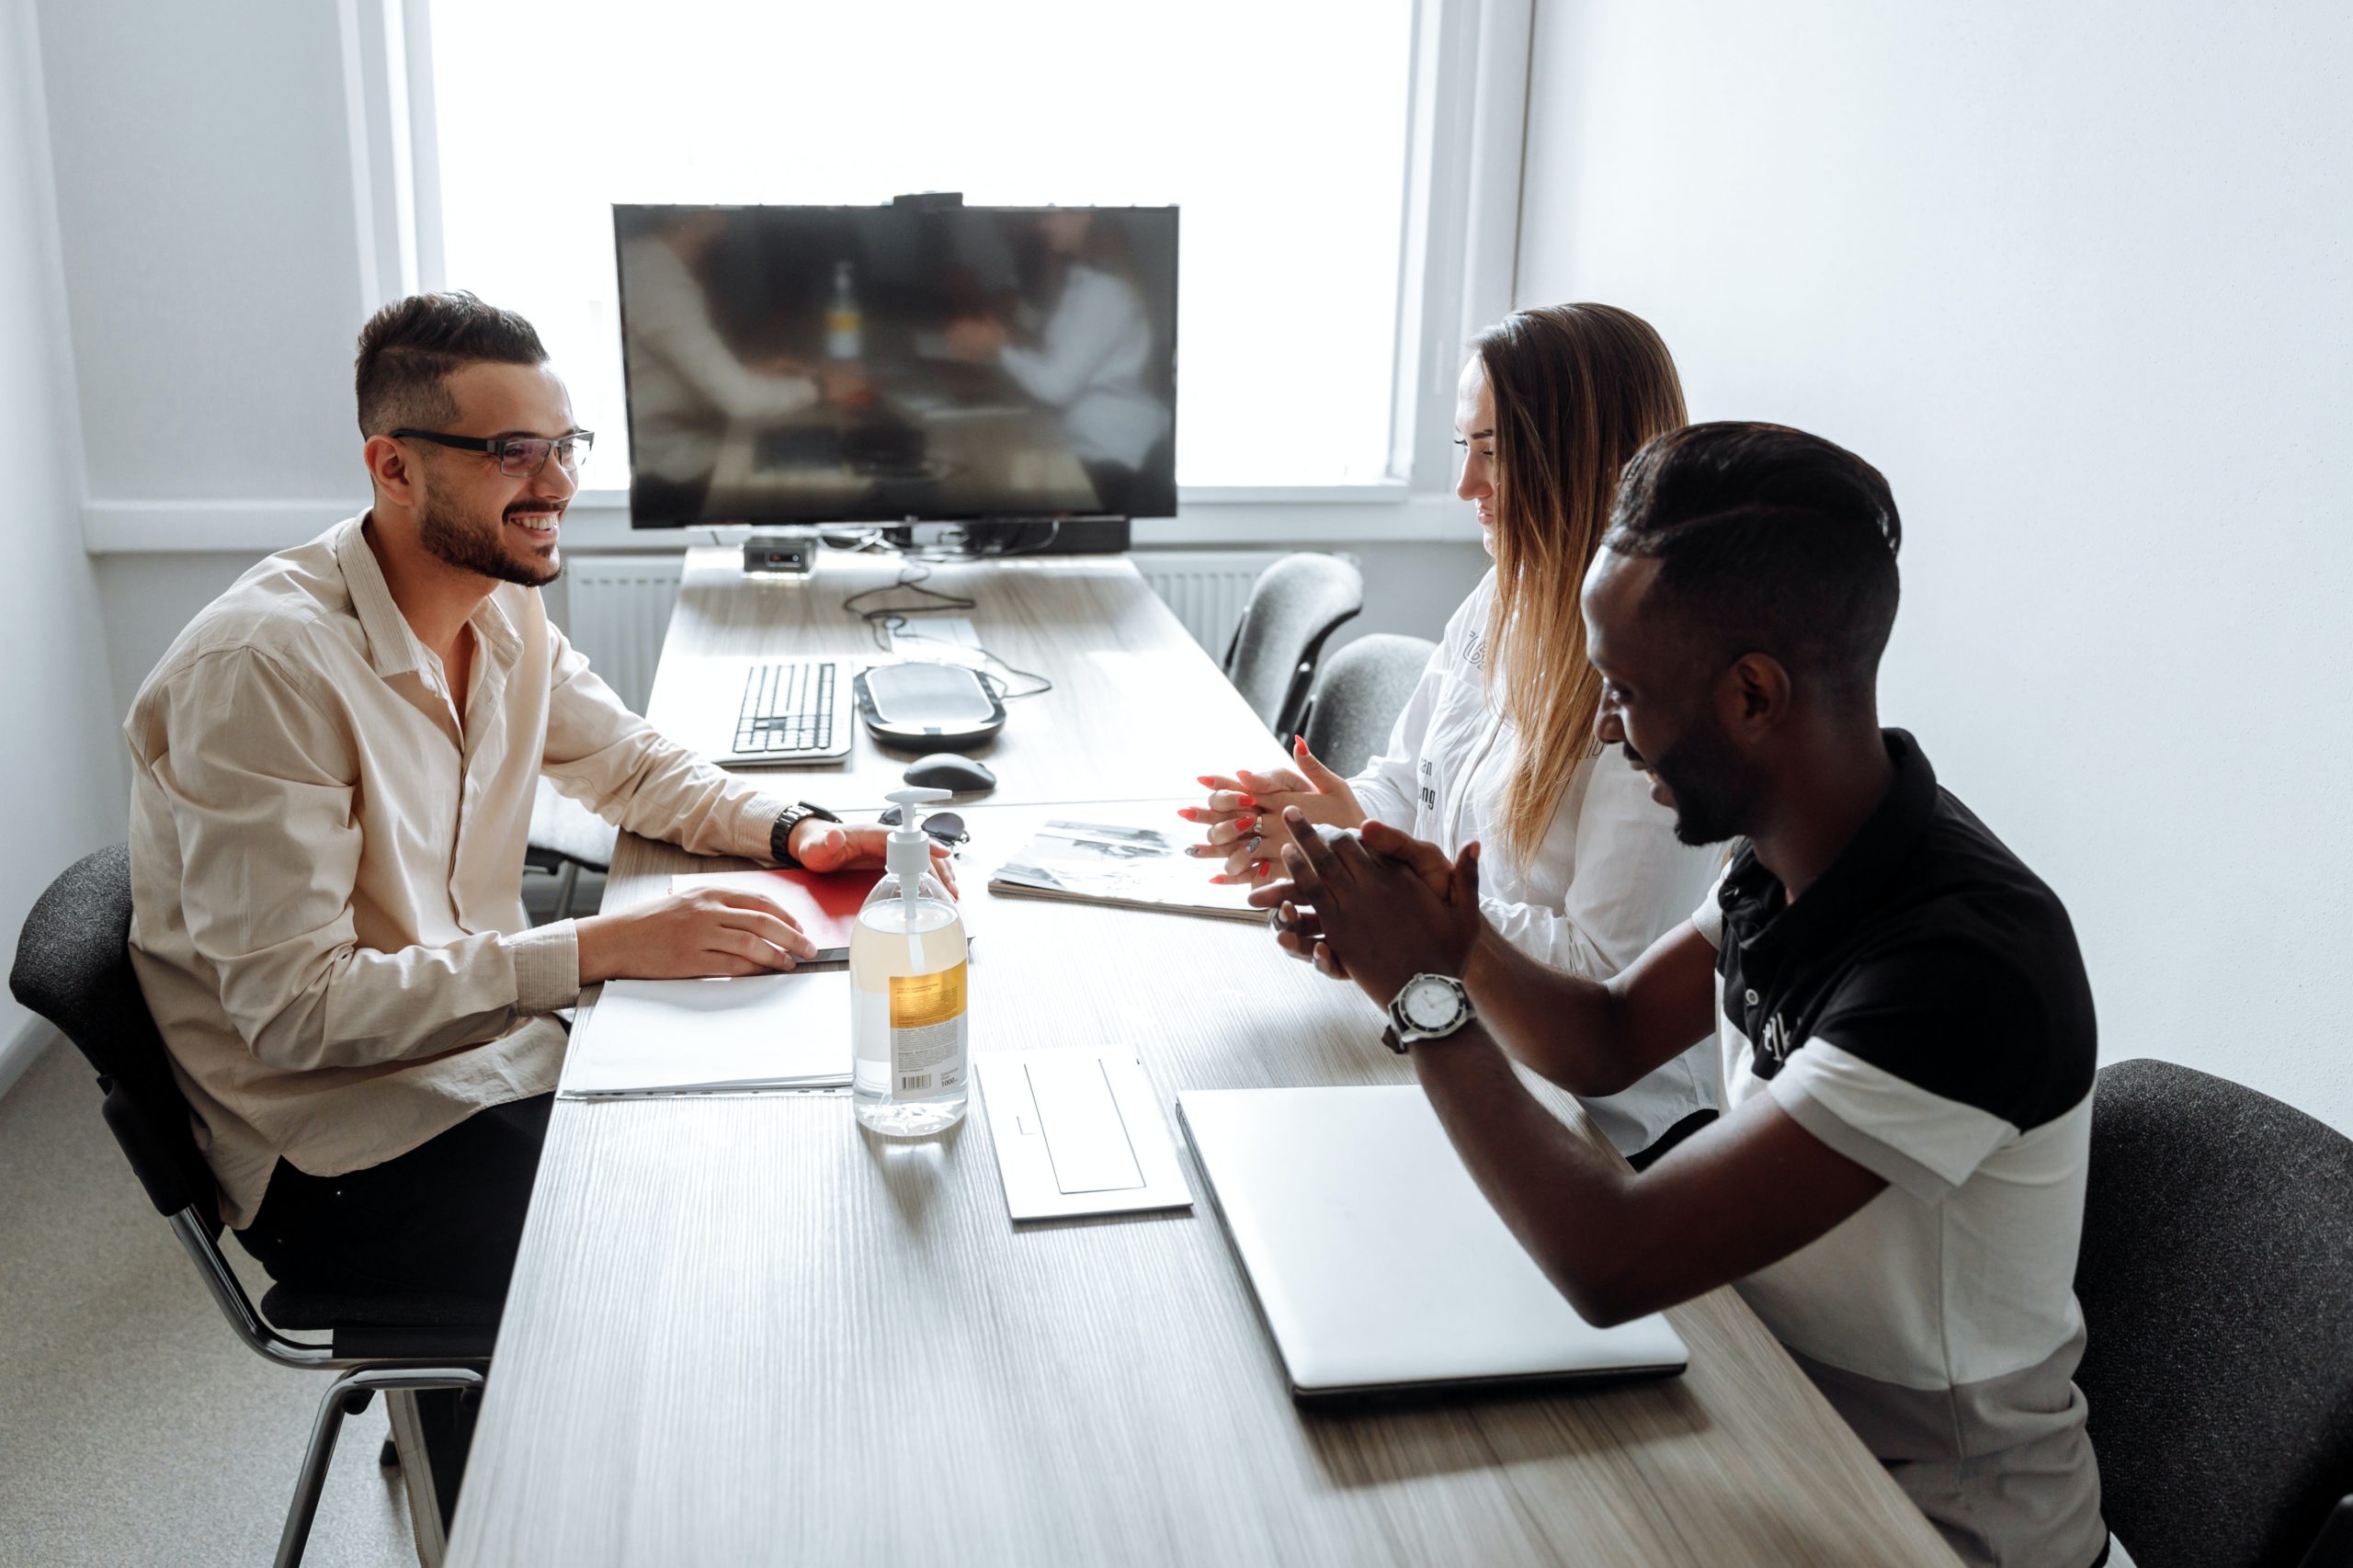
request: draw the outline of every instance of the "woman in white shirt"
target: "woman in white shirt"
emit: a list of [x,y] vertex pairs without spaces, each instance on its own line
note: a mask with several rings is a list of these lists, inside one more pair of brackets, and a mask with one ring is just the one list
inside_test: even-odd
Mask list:
[[[1223,881],[1260,881],[1276,871],[1282,809],[1296,804],[1312,822],[1351,827],[1380,819],[1454,855],[1470,841],[1483,843],[1483,915],[1514,946],[1552,966],[1597,980],[1610,977],[1689,914],[1711,884],[1720,856],[1675,839],[1672,812],[1650,800],[1649,780],[1593,739],[1601,681],[1586,659],[1578,588],[1605,532],[1619,471],[1646,439],[1688,422],[1678,379],[1669,352],[1651,326],[1625,311],[1586,302],[1517,312],[1478,336],[1458,387],[1457,443],[1465,452],[1457,494],[1472,503],[1494,568],[1453,615],[1387,745],[1355,778],[1340,778],[1293,739],[1297,768],[1211,777],[1207,804],[1180,813],[1211,828],[1196,855],[1227,858]],[[1713,1116],[1721,1098],[1712,1041],[1704,1041],[1620,1094],[1583,1103],[1620,1152],[1644,1165]]]
[[989,315],[952,322],[946,334],[949,351],[968,359],[995,363],[1026,394],[1060,413],[1072,452],[1093,478],[1104,510],[1126,512],[1132,483],[1173,427],[1173,410],[1153,381],[1157,373],[1153,325],[1120,233],[1086,210],[1059,210],[1039,215],[1036,233],[1048,263],[1044,312],[1025,306],[1029,340],[1017,342],[1006,321]]

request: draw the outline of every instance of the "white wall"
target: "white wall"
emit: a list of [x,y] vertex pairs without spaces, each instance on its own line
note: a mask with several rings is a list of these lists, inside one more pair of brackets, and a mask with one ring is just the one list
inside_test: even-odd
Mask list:
[[90,497],[103,504],[199,498],[255,502],[352,492],[358,461],[350,390],[354,338],[373,301],[363,299],[337,6],[292,0],[231,0],[191,6],[40,1],[59,217],[88,453]]
[[[199,7],[88,5],[77,0],[38,0],[81,413],[90,431],[89,517],[99,538],[139,537],[142,550],[99,556],[97,576],[111,673],[108,703],[116,715],[176,630],[260,553],[256,539],[294,543],[367,503],[350,401],[352,340],[377,300],[364,292],[347,85],[356,71],[334,6],[298,0],[231,0]],[[1431,636],[1485,565],[1467,516],[1455,541],[1363,542],[1345,520],[1358,516],[1377,534],[1400,508],[1378,504],[1296,507],[1300,543],[1355,550],[1368,565],[1368,611],[1345,634],[1396,630]],[[575,511],[576,536],[642,551],[608,508]],[[1449,487],[1442,431],[1424,445],[1441,454],[1421,477],[1424,490]],[[240,549],[199,548],[225,516]],[[1252,516],[1270,543],[1283,541],[1284,518]],[[1188,542],[1188,517],[1154,547]],[[189,550],[153,549],[188,528]]]
[[[7,738],[6,769],[0,769],[0,817],[11,825],[0,841],[0,942],[11,960],[25,914],[51,878],[80,855],[122,836],[125,812],[119,744],[113,728],[97,594],[77,527],[79,443],[61,312],[61,283],[49,192],[35,22],[29,0],[0,2],[0,483],[8,499],[0,519],[8,569],[0,574],[0,730]],[[18,1044],[40,1038],[28,1016],[11,1000],[0,996],[0,1090],[23,1062]]]
[[1678,0],[1541,0],[1536,40],[1518,292],[1521,300],[1601,299],[1641,312],[1662,330],[1684,370],[1696,418],[1775,418],[1848,444],[1887,473],[1906,518],[1905,599],[1882,692],[1888,720],[1915,729],[1944,778],[2065,897],[2083,941],[2100,1007],[2104,1060],[2159,1054],[2242,1080],[2353,1131],[2353,1060],[2341,1046],[2353,784],[2353,11],[2331,0],[2233,8],[2184,0],[1931,6],[1847,0],[1768,7]]

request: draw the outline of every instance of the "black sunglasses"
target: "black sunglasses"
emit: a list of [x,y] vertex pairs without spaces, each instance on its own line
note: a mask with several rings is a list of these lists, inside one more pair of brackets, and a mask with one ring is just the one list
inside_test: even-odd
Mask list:
[[[922,831],[950,848],[969,842],[970,835],[961,816],[952,812],[940,812],[928,814],[921,823]],[[878,820],[881,825],[895,827],[901,823],[900,808],[894,805],[883,811]]]

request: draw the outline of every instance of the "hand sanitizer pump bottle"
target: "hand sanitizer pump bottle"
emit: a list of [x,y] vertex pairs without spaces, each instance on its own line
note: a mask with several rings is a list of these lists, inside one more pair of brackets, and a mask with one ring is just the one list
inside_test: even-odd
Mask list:
[[862,356],[862,312],[855,291],[853,262],[845,259],[835,264],[833,293],[826,315],[826,356],[833,360],[855,360]]
[[949,798],[949,790],[907,788],[888,796],[899,807],[900,825],[888,836],[885,873],[863,904],[848,945],[854,1045],[853,1107],[859,1122],[880,1133],[913,1138],[939,1132],[962,1119],[969,1098],[967,1017],[967,944],[959,909],[931,869],[930,838],[917,821],[922,803]]

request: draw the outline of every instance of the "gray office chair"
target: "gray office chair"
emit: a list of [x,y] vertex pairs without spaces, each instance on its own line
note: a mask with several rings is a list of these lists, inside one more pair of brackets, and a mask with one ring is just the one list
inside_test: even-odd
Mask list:
[[1369,634],[1334,652],[1316,678],[1301,721],[1301,730],[1312,752],[1329,767],[1345,777],[1357,774],[1385,743],[1427,666],[1436,644],[1425,639],[1393,634]]
[[553,919],[564,919],[573,915],[576,888],[583,869],[602,875],[608,870],[617,844],[619,828],[557,790],[544,775],[538,779],[532,816],[528,832],[525,862],[528,869],[551,873],[559,879]]
[[2075,1284],[2088,1326],[2087,1350],[2075,1380],[2086,1394],[2109,1524],[2140,1568],[2234,1568],[2256,1564],[2333,1568],[2353,1561],[2353,1142],[2293,1108],[2236,1084],[2154,1059],[2112,1063],[2098,1074],[2082,1252]]
[[[385,1392],[396,1434],[415,1434],[415,1393],[423,1389],[480,1390],[490,1358],[500,1302],[444,1296],[347,1298],[272,1287],[256,1309],[221,1251],[217,1187],[194,1142],[189,1111],[127,956],[131,901],[128,852],[120,844],[88,856],[61,875],[38,901],[25,922],[9,983],[15,998],[66,1033],[97,1072],[104,1118],[142,1185],[240,1340],[264,1358],[282,1366],[339,1372],[321,1402],[274,1561],[284,1568],[301,1561],[343,1418],[364,1410],[375,1393]],[[435,1480],[406,1437],[402,1443],[412,1500],[433,1504],[415,1518],[422,1556],[438,1562],[441,1538]],[[284,1329],[323,1331],[324,1341],[291,1340]],[[449,1491],[457,1477],[437,1478]]]
[[1304,552],[1283,556],[1265,569],[1256,581],[1222,664],[1223,673],[1268,728],[1286,742],[1296,733],[1323,646],[1334,631],[1362,610],[1362,577],[1355,566],[1335,556]]

